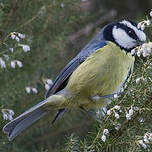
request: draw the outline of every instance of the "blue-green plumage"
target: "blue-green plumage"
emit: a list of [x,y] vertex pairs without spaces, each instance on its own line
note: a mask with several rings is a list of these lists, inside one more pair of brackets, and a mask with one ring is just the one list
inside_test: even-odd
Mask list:
[[[45,115],[51,110],[59,110],[54,120],[53,118],[53,123],[69,108],[76,108],[83,107],[84,109],[97,108],[106,105],[106,98],[114,93],[119,92],[121,87],[123,87],[133,70],[134,60],[134,56],[131,55],[130,51],[134,48],[142,43],[146,40],[146,36],[142,30],[137,28],[137,24],[133,22],[124,20],[120,22],[114,22],[105,26],[97,35],[94,39],[90,41],[74,59],[70,62],[65,67],[58,76],[49,90],[46,95],[46,99],[28,110],[4,126],[3,131],[9,136],[9,140],[12,140],[19,134],[27,127],[40,118]],[[99,97],[97,101],[94,97]]]

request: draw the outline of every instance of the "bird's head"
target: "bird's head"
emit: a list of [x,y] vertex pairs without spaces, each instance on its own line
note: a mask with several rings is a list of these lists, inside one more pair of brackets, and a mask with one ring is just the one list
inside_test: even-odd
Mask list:
[[124,49],[128,52],[129,52],[134,48],[142,44],[146,41],[146,36],[144,32],[139,28],[138,28],[136,23],[131,21],[125,20],[118,22],[114,22],[105,26],[104,30],[103,31],[103,36],[105,40],[111,41],[117,44],[120,48]]

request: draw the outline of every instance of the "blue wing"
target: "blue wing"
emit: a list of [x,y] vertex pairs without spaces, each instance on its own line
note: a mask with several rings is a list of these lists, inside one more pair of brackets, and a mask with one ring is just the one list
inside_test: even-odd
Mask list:
[[[56,79],[46,94],[46,98],[55,93],[56,93],[64,88],[66,85],[70,76],[77,67],[86,60],[86,58],[90,56],[93,52],[100,48],[104,47],[107,43],[106,42],[103,38],[102,29],[95,38],[88,43],[74,59],[68,63],[65,67],[60,73],[57,77]],[[59,109],[55,117],[52,122],[52,124],[62,116],[66,110],[65,108],[63,109]]]
[[88,43],[74,59],[68,63],[65,67],[60,73],[57,77],[56,79],[46,94],[46,98],[55,93],[63,89],[66,85],[68,81],[69,77],[78,66],[85,61],[87,57],[88,57],[95,51],[100,48],[104,47],[107,43],[103,38],[102,33],[102,29],[95,38]]

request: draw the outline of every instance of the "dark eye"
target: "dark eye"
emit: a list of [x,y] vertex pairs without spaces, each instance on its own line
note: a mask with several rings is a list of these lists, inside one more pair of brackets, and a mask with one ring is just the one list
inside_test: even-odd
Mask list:
[[137,36],[133,30],[130,30],[128,33],[128,35],[134,39],[137,39]]

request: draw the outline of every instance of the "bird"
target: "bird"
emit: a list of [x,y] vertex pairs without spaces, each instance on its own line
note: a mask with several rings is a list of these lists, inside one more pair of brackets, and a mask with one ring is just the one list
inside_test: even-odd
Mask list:
[[132,74],[134,66],[135,59],[135,55],[131,55],[131,50],[138,46],[142,45],[146,40],[146,35],[143,30],[139,28],[135,22],[128,20],[121,20],[112,22],[104,26],[94,38],[68,63],[59,74],[46,94],[44,100],[37,104],[14,119],[8,123],[3,127],[3,132],[7,134],[9,141],[11,141],[23,131],[23,130],[48,113],[53,110],[57,110],[56,116],[52,121],[52,125],[57,120],[69,109],[73,109],[80,108],[88,111],[91,109],[97,109],[107,105],[108,103],[108,98],[120,93],[122,88],[124,87],[129,80]]

